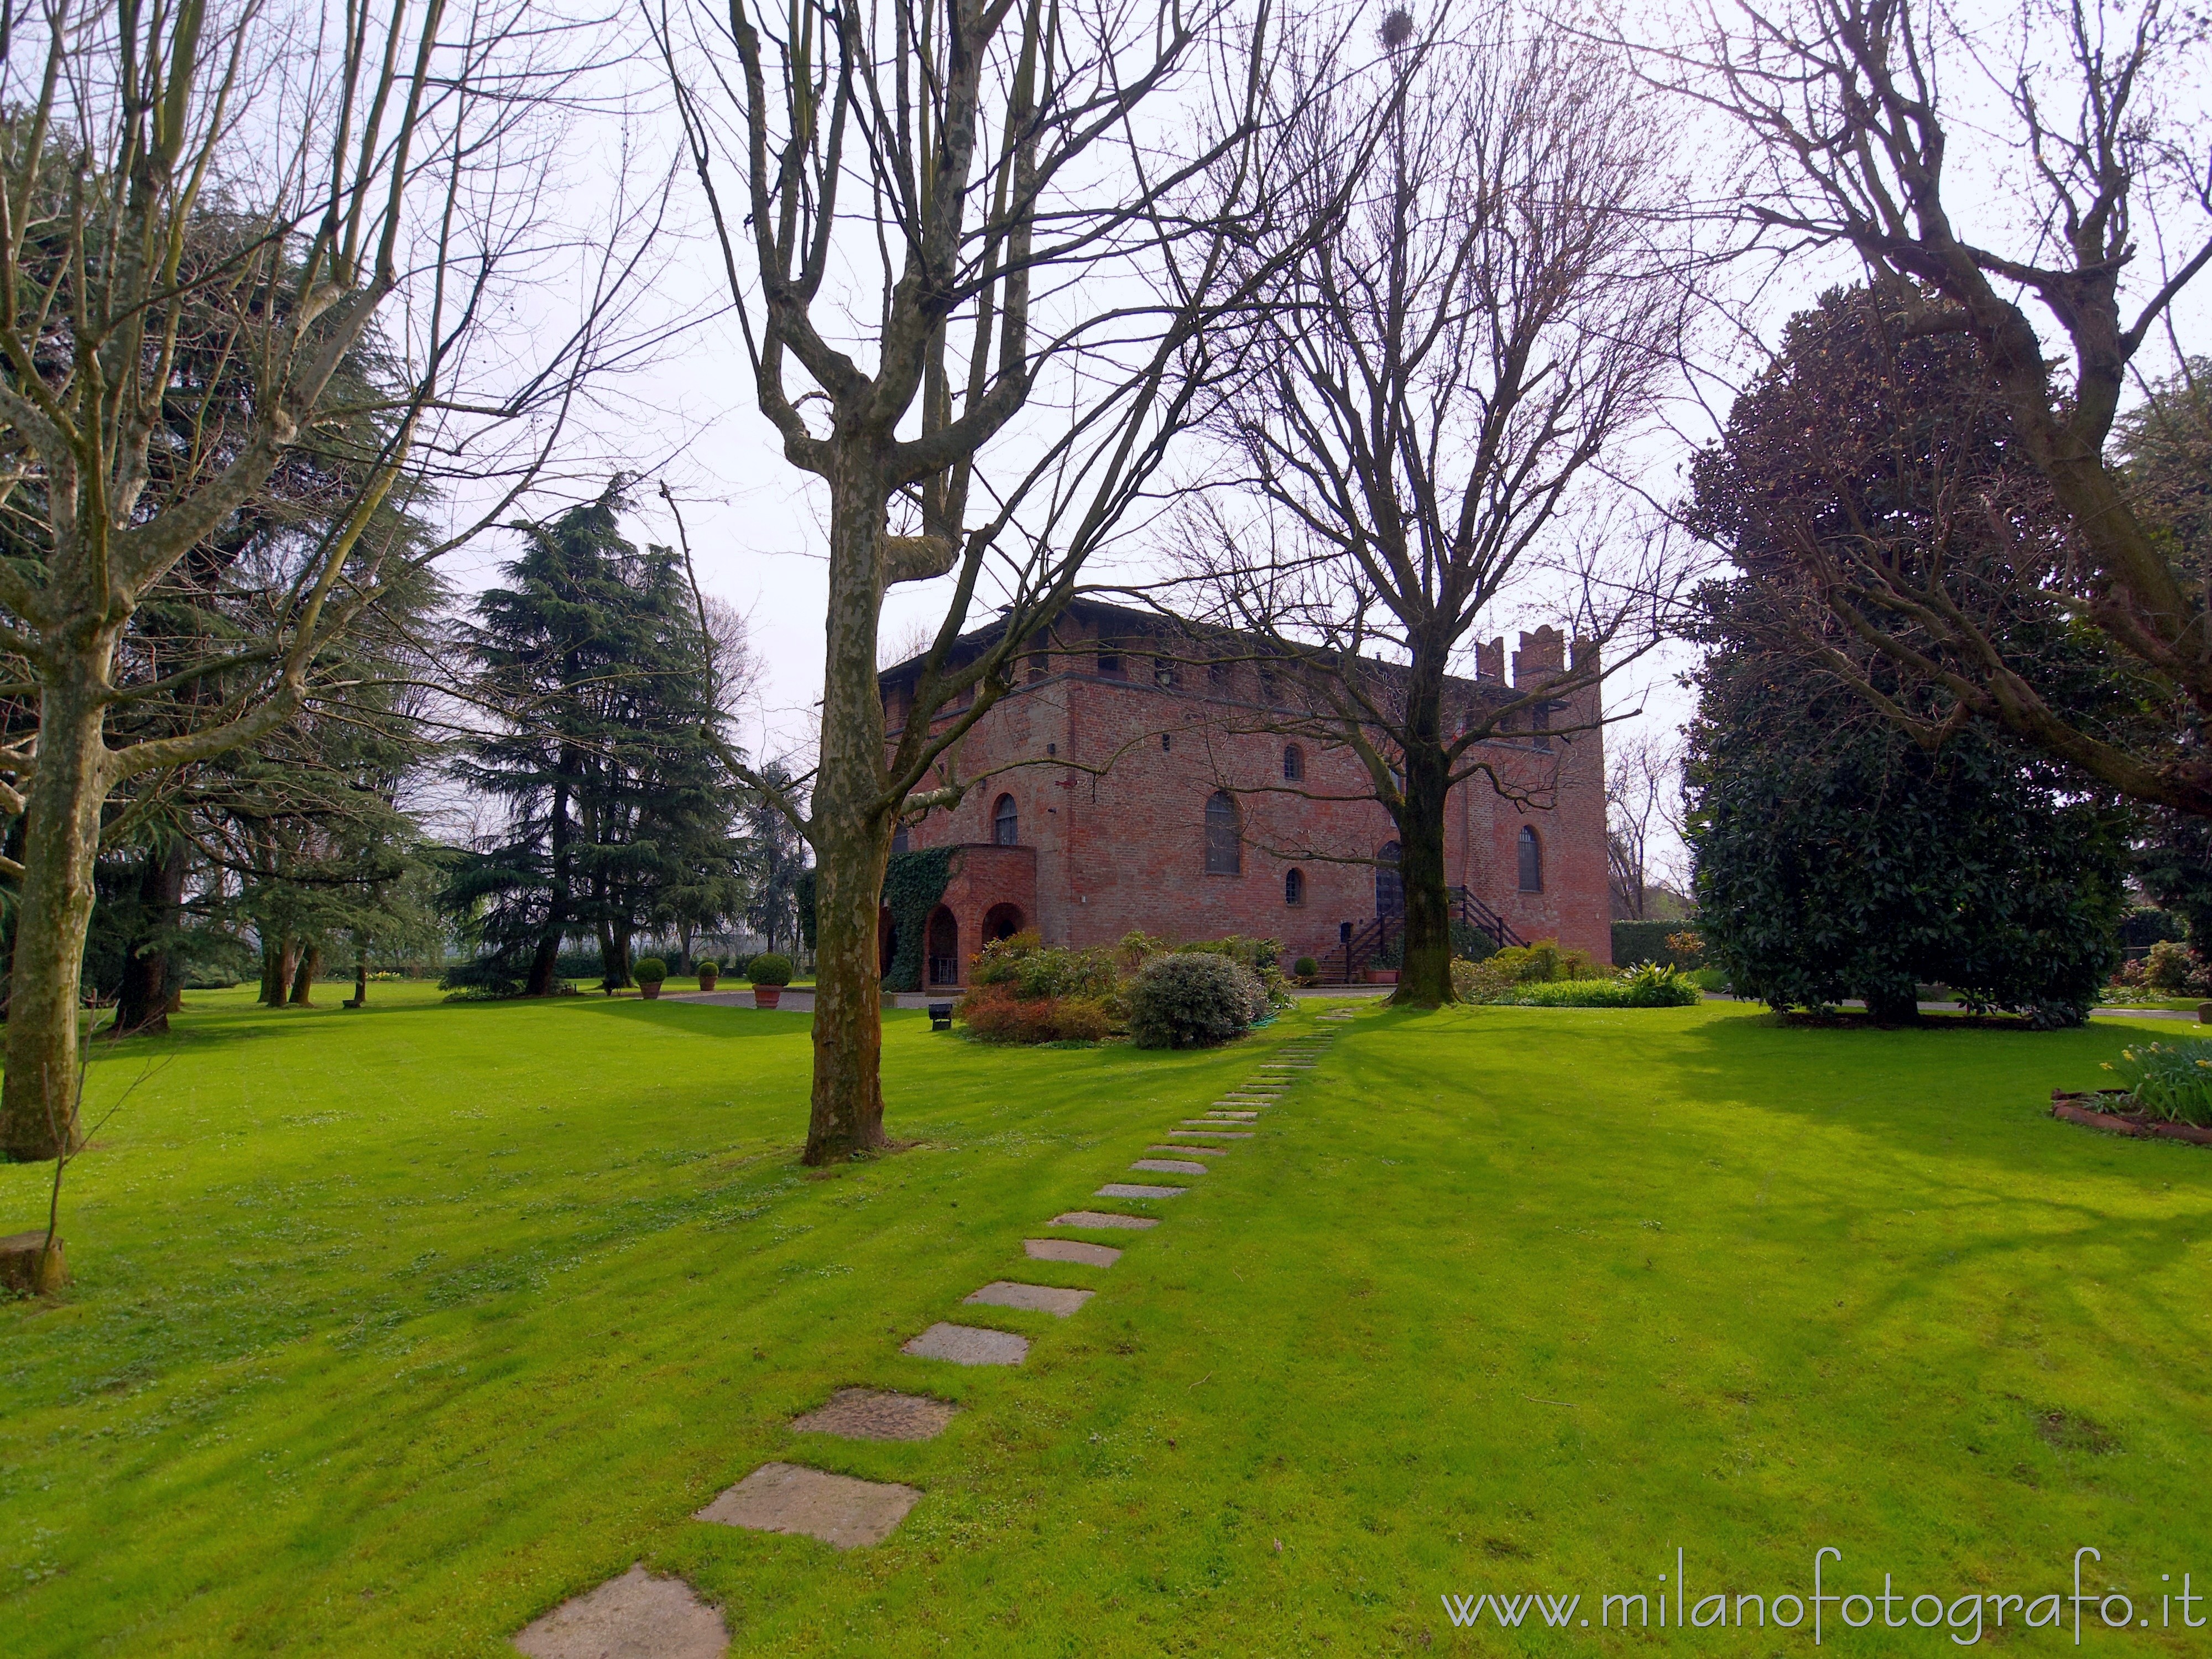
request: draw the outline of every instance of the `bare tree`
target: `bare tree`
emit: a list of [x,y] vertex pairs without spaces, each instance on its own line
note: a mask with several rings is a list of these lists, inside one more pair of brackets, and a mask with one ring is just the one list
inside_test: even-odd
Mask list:
[[1679,827],[1678,807],[1681,785],[1680,742],[1644,734],[1608,744],[1605,773],[1609,883],[1616,919],[1645,920],[1648,901],[1660,874],[1656,863],[1660,840]]
[[[450,538],[423,546],[380,514],[398,477],[426,459],[490,480],[491,517],[530,476],[586,353],[580,334],[499,392],[471,349],[510,262],[544,252],[527,209],[543,167],[529,133],[563,86],[545,28],[518,3],[448,20],[440,1],[345,9],[341,28],[312,9],[281,15],[257,3],[73,9],[70,0],[46,0],[0,39],[0,643],[17,718],[0,756],[0,810],[21,817],[21,858],[0,866],[18,888],[0,1141],[11,1158],[53,1157],[72,1140],[80,973],[104,809],[125,786],[264,738],[294,718],[328,675],[327,647]],[[255,510],[278,471],[314,456],[338,495],[269,599],[270,626],[126,688],[112,674],[118,639],[179,563]],[[179,717],[166,734],[112,744],[111,716],[125,699],[174,701]],[[494,430],[520,438],[496,455],[478,442]],[[356,353],[374,360],[366,374],[344,371]]]
[[[1984,622],[1992,607],[1978,582],[1941,560],[1901,560],[1838,537],[1807,571],[1844,637],[1819,642],[1824,659],[1889,715],[1931,744],[1970,719],[1995,722],[2137,799],[2212,814],[2212,766],[2200,733],[2212,705],[2212,636],[2203,574],[2179,568],[2106,451],[2116,416],[2145,349],[2172,340],[2173,305],[2212,258],[2212,174],[2205,171],[2203,118],[2172,94],[2202,70],[2204,34],[2199,15],[2162,1],[2047,0],[1975,16],[1942,0],[1786,0],[1778,9],[1743,4],[1707,9],[1692,42],[1643,48],[1647,75],[1736,125],[1749,147],[1729,178],[1730,205],[1759,232],[1756,245],[1790,259],[1826,246],[1857,254],[1894,338],[1948,335],[1971,341],[2023,455],[2046,483],[2072,533],[2055,561],[2024,562],[2011,580],[2016,599],[2055,602],[2165,703],[2169,716],[2140,736],[2085,723]],[[1890,695],[1900,676],[1930,698]]]
[[[957,741],[1011,684],[1012,659],[1072,597],[1082,565],[1135,501],[1202,394],[1203,326],[1233,276],[1226,251],[1267,203],[1261,181],[1267,9],[1205,0],[1196,8],[1002,0],[805,0],[787,9],[737,1],[689,47],[663,32],[670,67],[744,325],[758,405],[780,435],[786,460],[826,485],[830,580],[819,755],[806,805],[749,775],[799,826],[817,852],[817,984],[808,1164],[834,1161],[883,1143],[877,915],[890,841],[901,814],[960,799]],[[877,678],[883,596],[891,585],[943,578],[949,591],[901,737],[890,745]],[[974,607],[988,595],[1003,606],[999,643],[977,653],[955,649]]]
[[[1207,615],[1298,661],[1309,720],[1360,757],[1371,793],[1396,823],[1405,899],[1405,955],[1395,1000],[1426,1006],[1453,1000],[1444,840],[1449,791],[1479,776],[1509,793],[1541,799],[1550,788],[1551,739],[1595,732],[1597,682],[1652,641],[1665,561],[1631,574],[1566,529],[1603,455],[1653,412],[1685,321],[1682,289],[1650,234],[1666,196],[1666,149],[1653,100],[1614,53],[1573,44],[1514,7],[1497,7],[1472,22],[1441,10],[1419,40],[1406,12],[1384,20],[1385,60],[1365,75],[1340,77],[1322,60],[1295,133],[1294,198],[1280,234],[1314,240],[1263,285],[1239,355],[1245,369],[1217,423],[1234,457],[1188,543],[1192,581],[1212,599]],[[1515,603],[1570,620],[1578,641],[1571,662],[1474,697],[1450,682],[1477,621]],[[1551,737],[1521,740],[1536,763],[1507,777],[1492,740],[1548,726]],[[1365,147],[1357,135],[1380,121],[1383,141]]]

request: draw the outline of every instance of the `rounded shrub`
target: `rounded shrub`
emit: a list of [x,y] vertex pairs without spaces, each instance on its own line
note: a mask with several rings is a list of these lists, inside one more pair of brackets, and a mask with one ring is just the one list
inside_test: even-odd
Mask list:
[[639,959],[634,963],[632,970],[633,977],[641,984],[659,984],[668,977],[667,963],[658,957],[648,956]]
[[764,953],[752,958],[745,970],[748,981],[757,986],[782,987],[790,984],[793,974],[793,964],[787,957],[776,953]]
[[[1265,994],[1250,971],[1224,955],[1177,952],[1147,960],[1127,992],[1131,1036],[1138,1047],[1184,1048],[1218,1045],[1243,1035],[1265,1006]],[[1254,1008],[1255,991],[1259,993],[1260,1008]]]
[[1294,976],[1302,981],[1311,981],[1318,978],[1320,970],[1319,965],[1316,958],[1310,956],[1302,956],[1296,960],[1293,968]]

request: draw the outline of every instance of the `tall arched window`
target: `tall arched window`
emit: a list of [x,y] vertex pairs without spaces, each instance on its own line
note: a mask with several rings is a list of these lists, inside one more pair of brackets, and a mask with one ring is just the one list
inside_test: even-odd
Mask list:
[[1282,759],[1282,773],[1285,780],[1293,781],[1302,781],[1304,776],[1304,762],[1302,750],[1297,744],[1285,746]]
[[1306,882],[1302,869],[1293,868],[1286,871],[1284,880],[1285,900],[1286,906],[1301,907],[1305,901]]
[[993,817],[994,842],[1000,846],[1013,846],[1019,844],[1018,816],[1017,805],[1011,794],[1001,794],[994,805]]
[[1233,875],[1241,873],[1241,848],[1237,809],[1231,796],[1225,791],[1217,791],[1207,799],[1205,815],[1205,866],[1206,873]]
[[1404,910],[1403,881],[1400,867],[1401,845],[1395,840],[1385,844],[1378,850],[1375,877],[1376,915],[1382,919],[1402,916]]
[[1542,851],[1539,838],[1534,828],[1525,826],[1519,830],[1517,840],[1518,862],[1518,889],[1523,892],[1541,892],[1543,888]]
[[908,826],[902,823],[895,830],[890,849],[893,854],[902,854],[910,850],[910,836]]

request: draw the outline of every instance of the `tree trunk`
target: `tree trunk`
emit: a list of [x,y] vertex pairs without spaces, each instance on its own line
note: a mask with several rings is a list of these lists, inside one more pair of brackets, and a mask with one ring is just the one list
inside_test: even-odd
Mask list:
[[1393,1005],[1432,1008],[1457,1000],[1451,981],[1451,904],[1448,889],[1445,848],[1449,766],[1440,739],[1441,675],[1426,673],[1417,661],[1410,678],[1401,811],[1398,816],[1401,880],[1404,903],[1402,957],[1398,984],[1390,1000]]
[[1873,1023],[1881,1025],[1908,1025],[1921,1023],[1917,998],[1917,988],[1908,988],[1900,993],[1893,990],[1870,994],[1865,998],[1869,1014]]
[[263,982],[259,1000],[270,1007],[283,1007],[287,1002],[298,962],[299,942],[293,935],[279,935],[274,944],[264,940]]
[[312,1006],[312,988],[322,965],[323,954],[319,945],[311,941],[301,951],[296,973],[291,982],[289,1001],[292,1006]]
[[368,972],[365,956],[357,957],[356,978],[355,1006],[365,1008],[368,987]]
[[805,1164],[827,1164],[884,1145],[878,921],[895,812],[885,810],[883,710],[875,665],[881,592],[877,545],[885,493],[872,476],[844,477],[833,486],[830,564],[820,762],[811,804],[817,866],[816,994],[812,1027],[814,1064]]
[[557,981],[558,958],[561,934],[556,930],[541,938],[534,952],[526,988],[526,994],[535,997],[550,995]]
[[169,955],[166,949],[149,948],[153,940],[173,935],[179,918],[186,866],[186,845],[179,837],[165,848],[149,849],[141,873],[139,900],[146,937],[134,942],[126,955],[114,1030],[116,1035],[166,1035],[172,997]]
[[102,653],[90,663],[82,655],[43,693],[38,749],[27,808],[14,951],[4,1082],[0,1082],[0,1151],[11,1161],[44,1161],[75,1150],[78,1143],[76,1112],[82,952],[95,897],[94,867],[106,791]]
[[573,763],[572,753],[565,744],[561,752],[562,781],[555,785],[550,817],[549,847],[550,897],[545,927],[533,955],[525,994],[532,997],[551,995],[558,981],[558,951],[573,913],[568,785],[565,780]]

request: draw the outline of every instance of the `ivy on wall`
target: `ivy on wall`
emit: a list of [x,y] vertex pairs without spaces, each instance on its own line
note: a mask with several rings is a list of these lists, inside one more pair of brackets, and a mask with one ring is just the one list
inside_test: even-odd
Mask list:
[[[888,991],[920,991],[922,988],[927,917],[941,899],[950,879],[951,848],[934,848],[891,854],[887,865],[881,904],[889,910],[896,944],[893,962],[882,983]],[[802,936],[810,951],[817,946],[816,873],[810,870],[797,884]]]

